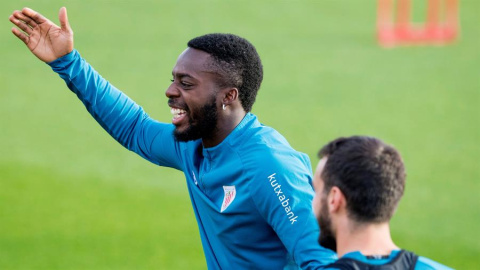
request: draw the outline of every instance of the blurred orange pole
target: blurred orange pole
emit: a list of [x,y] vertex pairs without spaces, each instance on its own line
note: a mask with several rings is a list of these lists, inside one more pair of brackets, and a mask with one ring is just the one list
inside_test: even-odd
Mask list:
[[377,38],[379,43],[383,46],[394,46],[396,41],[394,30],[393,17],[394,12],[393,7],[393,0],[377,0]]
[[458,25],[458,0],[446,0],[446,21],[447,25],[456,26]]
[[441,14],[440,7],[440,0],[430,0],[428,1],[427,18],[427,26],[435,26],[439,25],[440,17],[439,19],[440,12]]
[[459,28],[459,5],[458,0],[446,0],[446,5],[445,26],[445,33],[447,40],[451,40],[455,39],[458,34]]
[[399,45],[420,44],[444,44],[452,41],[458,36],[459,20],[458,16],[459,8],[459,0],[428,0],[426,19],[425,24],[414,27],[411,21],[411,0],[396,0],[397,2],[393,0],[378,0],[377,21],[377,36],[379,44],[383,46],[388,47]]
[[442,28],[440,24],[441,6],[441,0],[428,0],[427,12],[427,16],[426,21],[424,32],[424,40],[431,41],[438,40],[442,40]]
[[408,38],[410,30],[410,11],[411,5],[410,0],[398,0],[397,3],[397,17],[396,21],[398,34],[399,34],[399,38],[403,40]]
[[392,11],[393,5],[393,0],[378,0],[377,19],[377,26],[380,27],[392,26],[393,24],[393,9]]

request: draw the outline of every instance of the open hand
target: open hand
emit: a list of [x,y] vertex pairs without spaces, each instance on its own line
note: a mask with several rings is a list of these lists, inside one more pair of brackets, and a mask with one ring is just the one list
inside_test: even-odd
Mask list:
[[67,14],[66,8],[62,7],[59,12],[59,19],[61,27],[58,26],[35,11],[29,8],[25,8],[20,11],[15,11],[8,19],[20,29],[13,27],[12,30],[13,34],[23,41],[33,54],[41,60],[45,62],[50,62],[73,51],[73,32],[69,24]]

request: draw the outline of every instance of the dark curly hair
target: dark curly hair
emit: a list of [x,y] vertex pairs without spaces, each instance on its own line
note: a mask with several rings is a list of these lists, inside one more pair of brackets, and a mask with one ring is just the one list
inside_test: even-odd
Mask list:
[[243,108],[246,112],[250,112],[254,103],[263,78],[263,67],[259,56],[254,46],[244,38],[231,34],[214,33],[196,37],[188,42],[188,47],[203,51],[211,55],[214,58],[213,65],[220,76],[219,85],[223,87],[236,87],[239,91],[239,98]]
[[358,136],[354,136],[346,138],[339,138],[325,145],[319,152],[318,157],[328,157],[322,173],[322,178],[324,182],[324,191],[328,192],[333,186],[337,186],[345,196],[350,217],[359,222],[378,223],[390,220],[404,192],[406,174],[403,162],[399,153],[395,148],[374,137]]

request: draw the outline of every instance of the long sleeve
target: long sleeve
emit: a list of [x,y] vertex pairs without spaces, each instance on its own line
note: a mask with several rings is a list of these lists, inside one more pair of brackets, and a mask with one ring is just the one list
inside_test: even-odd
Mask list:
[[179,143],[175,141],[172,135],[174,125],[157,122],[149,117],[140,106],[98,74],[80,55],[75,49],[72,52],[52,62],[48,63],[55,72],[64,80],[71,91],[75,93],[98,123],[116,140],[125,147],[130,150],[135,152],[144,158],[158,165],[172,167],[181,170],[182,166]]
[[255,184],[250,185],[253,200],[254,200],[260,213],[275,231],[287,250],[292,255],[295,262],[303,269],[320,269],[324,266],[336,260],[336,254],[331,250],[321,247],[318,243],[319,230],[317,222],[314,216],[311,203],[314,195],[312,186],[310,185],[311,179],[309,172],[309,161],[300,162],[300,158],[294,158],[278,153],[263,157],[266,161],[256,174],[260,181],[254,181]]

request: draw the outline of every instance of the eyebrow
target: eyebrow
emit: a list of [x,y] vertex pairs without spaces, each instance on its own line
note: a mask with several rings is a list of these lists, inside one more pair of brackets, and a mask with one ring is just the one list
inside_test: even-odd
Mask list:
[[194,79],[196,78],[191,75],[187,73],[176,73],[176,75],[173,71],[172,74],[172,76],[175,77],[186,78],[190,78]]
[[[193,79],[198,81],[199,79],[187,73],[182,73],[180,72],[175,74],[172,70],[172,76],[175,77],[179,77],[180,79],[187,78]],[[211,70],[203,70],[205,71],[200,71],[200,73],[204,73],[209,74],[216,76],[221,76],[221,74],[215,71]]]

